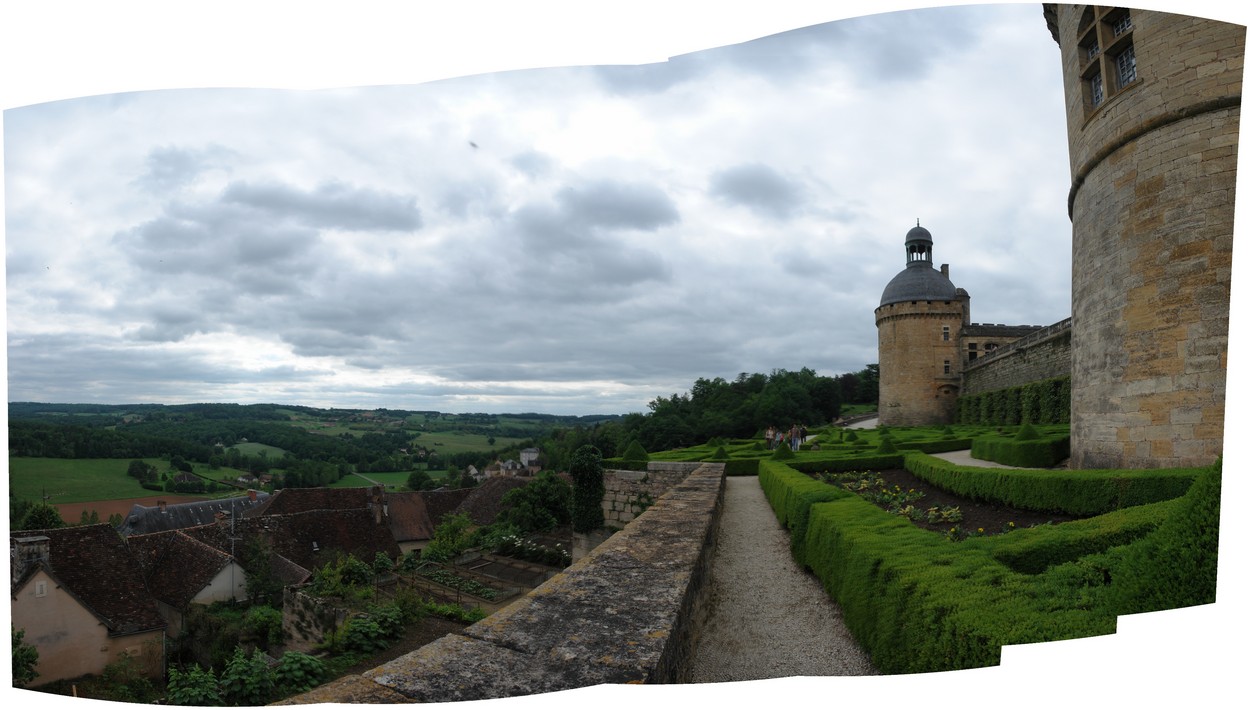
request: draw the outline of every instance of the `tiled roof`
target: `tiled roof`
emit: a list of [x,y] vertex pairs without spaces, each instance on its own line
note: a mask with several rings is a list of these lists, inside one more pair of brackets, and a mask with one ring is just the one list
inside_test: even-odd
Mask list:
[[270,497],[269,493],[257,492],[257,500],[253,501],[247,496],[166,505],[163,512],[159,506],[148,506],[134,505],[118,530],[124,536],[146,534],[213,523],[218,512],[230,513],[232,509],[236,515],[242,515],[245,511],[257,507]]
[[[274,552],[306,570],[313,570],[333,560],[337,550],[352,554],[369,563],[380,550],[395,559],[400,551],[386,524],[376,522],[372,511],[363,508],[351,510],[321,510],[285,515],[269,515],[259,518],[248,518],[236,522],[234,535],[243,539],[243,544],[259,535],[267,540]],[[220,550],[229,550],[231,534],[227,525],[210,525],[187,529],[186,533]]]
[[477,486],[469,489],[467,495],[454,512],[467,514],[477,525],[488,525],[493,523],[503,508],[501,502],[502,498],[507,492],[527,485],[531,479],[506,476],[488,478]]
[[[106,523],[95,525],[78,526],[47,530],[25,531],[11,534],[11,541],[21,537],[44,536],[48,538],[48,559],[40,564],[59,584],[102,621],[112,635],[122,635],[165,628],[166,624],[158,614],[155,600],[145,584],[138,562],[114,528]],[[26,569],[13,580],[15,588],[39,567],[33,566]]]
[[444,517],[455,512],[457,508],[469,495],[472,489],[456,489],[448,490],[424,491],[420,492],[425,502],[427,511],[434,526],[438,525]]
[[247,512],[247,517],[258,517],[268,515],[283,515],[320,510],[344,510],[370,507],[371,488],[286,488],[278,491],[264,504]]
[[408,492],[388,493],[386,496],[388,521],[391,532],[396,541],[401,542],[432,539],[434,525],[427,506],[425,495],[421,492]]
[[179,530],[151,534],[131,536],[127,542],[142,568],[149,589],[156,598],[178,609],[184,609],[197,594],[201,592],[232,559],[229,554],[208,545]]

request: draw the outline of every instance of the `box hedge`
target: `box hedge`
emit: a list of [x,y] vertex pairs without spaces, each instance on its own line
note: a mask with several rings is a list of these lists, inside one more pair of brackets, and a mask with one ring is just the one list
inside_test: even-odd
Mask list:
[[1122,508],[1176,498],[1184,494],[1203,469],[1107,470],[1064,470],[998,469],[959,465],[921,453],[907,453],[905,459],[905,467],[918,477],[954,494],[980,501],[992,502],[1033,511],[1061,513],[1078,516],[1096,515]]

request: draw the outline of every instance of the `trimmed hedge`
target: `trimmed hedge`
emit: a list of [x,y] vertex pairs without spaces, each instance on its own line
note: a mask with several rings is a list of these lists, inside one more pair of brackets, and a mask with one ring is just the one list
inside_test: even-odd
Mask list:
[[1046,525],[1016,530],[1010,534],[996,538],[977,538],[966,541],[969,546],[990,545],[992,557],[1018,572],[1036,574],[1056,565],[1075,560],[1083,556],[1102,552],[1114,546],[1127,544],[1153,531],[1176,511],[1184,497],[1161,502],[1131,507],[1090,518],[1067,522],[1060,525]]
[[1031,592],[1030,576],[1018,573],[993,559],[985,549],[947,541],[943,536],[922,530],[858,497],[814,504],[810,514],[803,558],[840,606],[849,629],[883,673],[929,672],[997,665],[1003,645],[1078,638],[1115,632],[1115,617],[1085,609],[1054,607],[1053,600]]
[[972,441],[971,454],[974,458],[992,461],[1005,465],[1028,468],[1051,468],[1070,456],[1070,435],[1041,438],[1023,439],[992,436],[983,436]]
[[1029,383],[1025,385],[972,395],[961,396],[957,400],[957,424],[965,424],[998,426],[1019,424],[1026,421],[1035,424],[1057,424],[1068,423],[1070,419],[1071,380],[1069,376]]
[[1218,549],[1221,464],[1209,468],[1198,477],[1190,491],[1179,503],[1176,511],[1149,536],[1131,547],[1118,568],[1113,570],[1110,600],[1117,613],[1140,613],[1215,602]]
[[759,482],[780,523],[787,527],[791,535],[791,551],[800,563],[804,558],[804,549],[808,519],[811,507],[814,503],[856,496],[852,493],[823,483],[784,464],[766,460],[759,463]]
[[[1003,645],[1088,637],[1115,632],[1117,614],[1133,612],[1135,600],[1145,599],[1155,608],[1172,608],[1213,598],[1219,479],[1204,469],[1186,497],[1117,511],[1089,519],[957,542],[915,526],[850,493],[815,481],[780,462],[761,463],[760,482],[779,520],[803,541],[790,541],[795,560],[812,570],[841,609],[849,629],[880,671],[887,673],[928,672],[997,665]],[[1122,480],[1124,471],[1086,472],[1108,480]],[[1171,575],[1177,555],[1194,561]],[[1189,481],[1187,471],[1159,480]],[[1017,476],[1051,472],[1008,471]],[[1085,491],[1078,485],[1071,492],[1077,498]]]
[[1176,498],[1184,494],[1204,469],[1110,470],[1065,470],[997,469],[958,465],[923,453],[907,453],[904,466],[918,477],[954,494],[980,501],[992,502],[1033,511],[1061,513],[1078,516],[1098,515],[1118,509]]

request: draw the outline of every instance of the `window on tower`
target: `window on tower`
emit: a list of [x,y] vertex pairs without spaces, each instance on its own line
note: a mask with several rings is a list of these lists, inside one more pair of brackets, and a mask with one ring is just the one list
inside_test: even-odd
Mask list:
[[1134,25],[1130,11],[1125,8],[1089,6],[1082,17],[1078,31],[1078,55],[1081,66],[1081,80],[1083,84],[1087,116],[1099,109],[1104,103],[1135,83],[1138,77],[1133,40]]
[[942,326],[942,339],[944,342],[950,340],[950,326]]

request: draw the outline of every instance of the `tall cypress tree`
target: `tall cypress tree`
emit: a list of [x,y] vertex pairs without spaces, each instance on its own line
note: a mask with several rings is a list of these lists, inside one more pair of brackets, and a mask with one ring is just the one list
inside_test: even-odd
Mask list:
[[601,452],[593,445],[583,445],[573,455],[570,468],[570,473],[574,480],[574,488],[572,508],[572,525],[575,532],[586,533],[603,527],[604,521],[602,502],[605,492]]

